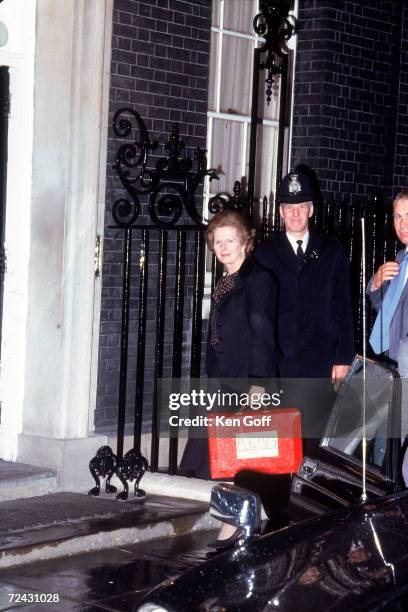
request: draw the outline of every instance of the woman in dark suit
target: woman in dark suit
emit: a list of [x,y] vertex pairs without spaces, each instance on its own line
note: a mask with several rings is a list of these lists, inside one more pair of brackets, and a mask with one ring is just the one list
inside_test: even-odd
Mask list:
[[215,215],[209,224],[206,236],[208,246],[224,266],[226,274],[218,282],[214,292],[209,320],[206,359],[206,369],[208,376],[223,378],[269,378],[276,375],[275,341],[276,307],[276,285],[270,274],[259,266],[250,255],[253,249],[253,233],[247,220],[236,210],[226,210]]
[[[257,384],[257,379],[271,378],[276,376],[276,333],[277,291],[276,284],[270,273],[260,267],[250,255],[254,246],[254,232],[251,228],[248,220],[237,210],[224,210],[213,217],[209,223],[206,233],[206,240],[209,248],[223,265],[226,273],[218,282],[214,292],[208,327],[206,358],[206,369],[208,377],[226,379],[254,379],[245,390],[249,395],[263,391]],[[188,440],[180,466],[181,472],[188,475],[206,479],[210,478],[207,440],[200,438]]]

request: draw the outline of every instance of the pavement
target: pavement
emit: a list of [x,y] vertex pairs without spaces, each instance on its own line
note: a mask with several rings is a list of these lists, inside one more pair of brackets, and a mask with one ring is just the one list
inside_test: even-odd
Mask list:
[[[113,495],[90,496],[85,493],[58,491],[45,494],[0,501],[0,610],[120,610],[136,610],[140,599],[164,579],[172,578],[205,559],[210,552],[206,545],[217,533],[216,523],[208,513],[208,493],[213,483],[198,482],[196,493],[194,479],[151,474],[146,473],[142,482],[147,494],[141,499],[130,494],[128,501],[116,501]],[[10,467],[0,461],[0,479],[6,474],[0,486],[10,489],[12,482]],[[40,475],[29,471],[29,478],[21,467],[16,466],[16,477],[25,479],[25,490],[28,495],[30,478],[39,479]],[[174,496],[174,490],[181,495],[202,497],[205,501]],[[166,492],[166,481],[170,495],[149,492],[159,490]]]
[[36,610],[93,611],[108,610],[122,612],[137,610],[140,601],[153,588],[164,580],[175,578],[183,572],[206,560],[207,556],[211,554],[207,544],[216,537],[216,530],[204,530],[177,536],[163,538],[119,546],[113,548],[56,559],[41,561],[15,566],[1,571],[0,584],[0,610]]

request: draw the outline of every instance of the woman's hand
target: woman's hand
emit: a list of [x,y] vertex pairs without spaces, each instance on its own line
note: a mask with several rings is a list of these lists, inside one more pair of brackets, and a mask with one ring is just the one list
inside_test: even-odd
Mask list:
[[342,382],[345,378],[351,366],[347,365],[333,365],[332,369],[331,378],[334,388],[335,391],[338,391],[340,386]]
[[[248,393],[249,397],[249,403],[251,407],[255,410],[259,410],[262,406],[261,401],[261,397],[265,392],[265,387],[255,385],[251,385],[251,386]],[[254,403],[254,408],[253,406]]]

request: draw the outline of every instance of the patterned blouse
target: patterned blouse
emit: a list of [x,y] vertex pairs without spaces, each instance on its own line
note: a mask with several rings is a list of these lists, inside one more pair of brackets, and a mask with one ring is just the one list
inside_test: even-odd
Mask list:
[[214,347],[219,343],[220,339],[217,333],[217,319],[218,315],[216,307],[217,305],[223,297],[233,291],[236,285],[238,271],[230,275],[227,275],[219,279],[216,285],[213,296],[209,320],[210,329],[209,338],[210,345]]

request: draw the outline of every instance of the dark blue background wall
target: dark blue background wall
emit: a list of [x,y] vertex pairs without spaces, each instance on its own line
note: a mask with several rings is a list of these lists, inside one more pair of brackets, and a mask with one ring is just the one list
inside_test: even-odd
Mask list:
[[318,174],[324,196],[340,196],[352,199],[357,196],[366,197],[380,188],[388,198],[406,182],[407,69],[407,47],[408,7],[406,2],[395,0],[299,0],[299,25],[294,100],[293,139],[293,164],[308,163]]
[[[116,110],[122,107],[131,107],[142,115],[152,140],[157,140],[163,145],[167,142],[173,123],[178,122],[180,129],[180,137],[186,144],[186,154],[191,157],[196,146],[206,149],[206,123],[211,16],[211,0],[114,0],[110,97],[110,120]],[[106,226],[105,230],[98,384],[95,422],[98,428],[115,423],[118,399],[122,289],[123,230],[108,228],[112,221],[110,212],[113,201],[125,195],[112,169],[119,141],[109,129],[106,205]],[[153,362],[155,342],[158,234],[151,236],[149,266],[149,297],[147,305],[146,363],[144,389],[146,399],[145,406],[147,412],[151,402],[153,383]],[[131,297],[128,378],[128,412],[131,420],[136,376],[137,318],[139,304],[138,260],[140,251],[140,232],[135,231],[132,246],[134,261],[131,283]],[[171,375],[172,305],[171,295],[174,290],[174,261],[175,239],[170,236],[168,270],[169,297],[165,336],[165,375]],[[189,344],[189,315],[193,276],[191,261],[192,243],[187,241],[187,275],[185,285],[185,321],[183,340],[185,346]],[[164,147],[160,146],[151,156],[149,165],[153,166],[158,157],[165,155]],[[142,199],[142,213],[137,222],[148,222],[146,211],[146,198]],[[186,349],[184,361],[187,369],[189,353]]]

